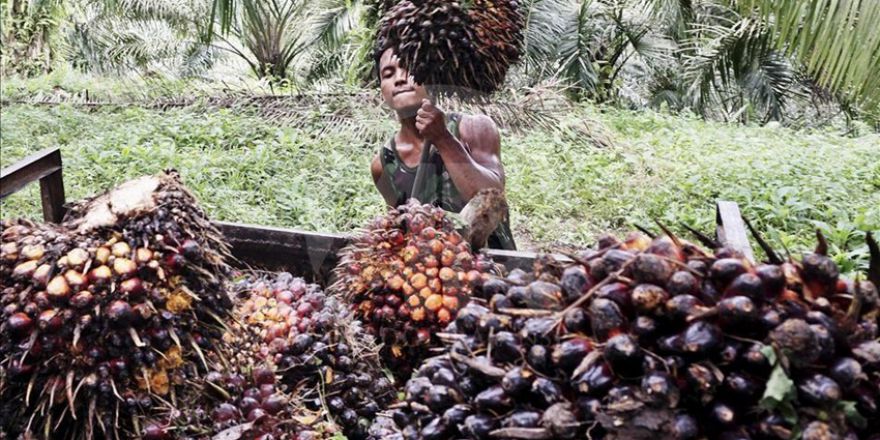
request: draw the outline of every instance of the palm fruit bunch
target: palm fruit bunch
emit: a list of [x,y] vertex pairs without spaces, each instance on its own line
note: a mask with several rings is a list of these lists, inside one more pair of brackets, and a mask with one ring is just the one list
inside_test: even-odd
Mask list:
[[175,174],[163,174],[130,181],[105,194],[75,205],[64,223],[56,225],[19,220],[3,221],[0,251],[0,407],[0,429],[11,436],[23,434],[48,438],[83,438],[123,436],[133,428],[132,421],[137,415],[163,410],[184,383],[198,375],[204,352],[211,349],[222,335],[220,326],[233,305],[223,284],[230,268],[225,263],[229,248]]
[[405,0],[395,4],[383,16],[377,38],[377,56],[391,47],[417,83],[432,86],[445,86],[439,92],[463,93],[469,91],[491,93],[500,87],[510,66],[519,59],[524,21],[516,0],[479,0],[465,3],[441,0]]
[[388,214],[374,219],[363,232],[354,237],[349,245],[340,251],[340,262],[335,271],[336,280],[330,288],[331,292],[340,294],[353,305],[357,317],[365,323],[367,331],[383,343],[381,354],[395,372],[405,374],[432,343],[436,342],[435,333],[452,321],[460,308],[468,302],[474,290],[493,266],[489,259],[472,251],[470,245],[455,228],[452,220],[442,209],[412,200],[406,204],[390,209]]
[[[722,247],[710,252],[671,235],[655,238],[635,233],[623,241],[610,236],[601,238],[598,248],[578,253],[570,264],[539,258],[532,272],[512,271],[507,277],[487,280],[481,287],[488,304],[469,303],[445,330],[446,352],[425,361],[405,386],[405,399],[390,412],[402,439],[562,439],[585,438],[628,439],[866,439],[877,439],[880,430],[880,346],[878,339],[880,300],[873,282],[841,280],[836,264],[820,251],[802,256],[802,260],[754,264],[735,251]],[[880,267],[880,252],[876,253],[872,267]]]
[[[297,404],[298,396],[291,395],[283,384],[279,382],[276,372],[267,363],[253,358],[226,368],[214,369],[195,382],[179,397],[180,409],[160,417],[153,418],[143,423],[139,438],[146,440],[177,440],[231,438],[246,440],[316,440],[333,438],[337,433],[331,425],[319,422],[317,415],[302,410]],[[231,344],[228,349],[240,349],[244,348]],[[222,365],[221,359],[214,358],[216,365]]]
[[334,297],[325,295],[318,286],[285,272],[269,276],[244,278],[235,286],[240,298],[235,310],[235,316],[241,324],[233,327],[233,336],[244,343],[235,358],[244,362],[253,357],[265,360],[279,372],[281,383],[296,392],[298,402],[302,403],[306,410],[319,411],[325,408],[329,409],[328,422],[339,426],[346,437],[352,440],[366,438],[366,432],[377,412],[396,398],[393,383],[385,375],[379,363],[378,350],[359,322],[355,321],[351,309]]

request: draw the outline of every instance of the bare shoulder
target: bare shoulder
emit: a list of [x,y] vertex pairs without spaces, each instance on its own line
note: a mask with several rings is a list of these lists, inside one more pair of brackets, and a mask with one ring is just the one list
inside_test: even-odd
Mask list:
[[374,181],[378,181],[382,174],[383,170],[382,164],[380,159],[379,154],[376,154],[371,162],[371,171]]
[[482,150],[483,151],[496,152],[500,150],[500,134],[496,123],[489,117],[485,115],[463,115],[460,124],[460,133],[462,138],[471,148],[474,151]]

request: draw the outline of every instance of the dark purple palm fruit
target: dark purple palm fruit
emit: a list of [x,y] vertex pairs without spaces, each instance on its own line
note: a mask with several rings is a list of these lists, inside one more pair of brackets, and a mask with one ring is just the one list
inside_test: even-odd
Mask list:
[[835,291],[839,274],[839,270],[835,262],[826,256],[815,253],[809,253],[803,256],[801,263],[801,269],[800,274],[809,297],[816,298],[830,295]]
[[593,329],[593,334],[602,341],[624,331],[627,325],[627,322],[619,307],[615,302],[608,299],[598,298],[591,302],[588,311]]
[[677,440],[688,440],[697,438],[700,433],[700,428],[696,419],[688,413],[680,413],[674,417],[669,429],[670,438]]
[[633,279],[639,283],[652,284],[660,286],[665,286],[674,273],[674,269],[671,263],[665,258],[659,255],[655,255],[650,253],[643,253],[636,256],[630,268],[630,272]]
[[769,334],[769,341],[782,351],[782,352],[791,362],[794,366],[806,366],[816,361],[821,353],[816,349],[819,345],[819,338],[807,322],[801,319],[789,319],[784,322]]
[[659,406],[673,408],[677,407],[680,399],[680,391],[675,379],[669,374],[664,371],[651,371],[644,376],[641,381],[641,390],[645,395],[647,401]]
[[620,334],[609,339],[605,344],[603,355],[617,376],[624,377],[634,377],[641,374],[642,360],[644,355],[636,340],[628,334]]
[[744,260],[737,258],[722,258],[717,260],[711,265],[709,277],[719,291],[724,292],[731,283],[739,276],[748,272],[748,267]]
[[565,298],[568,303],[572,302],[585,293],[593,286],[592,280],[590,278],[585,267],[580,265],[572,265],[565,269],[560,280],[561,286],[563,290]]
[[741,296],[747,297],[758,303],[762,302],[765,296],[763,283],[760,277],[752,273],[743,273],[736,277],[728,286],[724,291],[724,297]]
[[700,287],[700,280],[693,274],[689,271],[685,270],[681,270],[674,273],[667,282],[666,289],[671,296],[682,295],[682,294],[695,295],[699,293]]
[[576,437],[581,427],[573,407],[569,402],[561,402],[554,404],[544,411],[540,424],[549,431],[553,438],[562,439],[571,439]]
[[760,278],[763,289],[764,297],[766,301],[773,301],[782,293],[785,288],[786,281],[784,272],[779,265],[763,264],[756,267],[754,273]]
[[703,357],[707,356],[715,351],[721,344],[723,340],[723,336],[721,330],[716,325],[703,321],[697,321],[689,325],[682,336],[684,352],[693,355]]
[[663,289],[657,285],[649,284],[639,284],[630,292],[630,301],[634,308],[641,313],[649,314],[653,314],[668,301],[670,295]]
[[554,346],[551,353],[551,359],[555,367],[563,371],[569,372],[579,365],[585,356],[593,350],[593,343],[590,339],[583,337],[578,337],[566,340],[559,343]]
[[832,379],[826,376],[819,374],[813,374],[798,385],[799,396],[806,401],[818,406],[827,407],[838,402],[842,397],[842,392],[839,385]]
[[867,377],[863,371],[861,364],[855,359],[848,357],[844,357],[837,360],[831,367],[829,374],[839,385],[845,389],[849,389],[855,386],[859,381],[867,379]]

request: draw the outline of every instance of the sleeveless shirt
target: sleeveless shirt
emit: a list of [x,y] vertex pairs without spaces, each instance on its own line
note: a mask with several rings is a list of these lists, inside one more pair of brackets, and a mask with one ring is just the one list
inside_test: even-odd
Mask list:
[[[394,194],[396,206],[403,204],[413,196],[411,192],[415,181],[416,174],[421,166],[426,166],[426,184],[422,194],[414,195],[419,201],[437,206],[447,211],[458,213],[463,209],[466,204],[445,167],[439,152],[432,144],[430,148],[428,161],[414,168],[407,166],[398,153],[394,137],[383,146],[379,156],[383,171],[379,183]],[[509,216],[505,216],[504,220],[489,237],[487,245],[490,248],[512,250],[516,249],[508,221]],[[460,140],[459,125],[462,115],[458,113],[449,113],[447,117],[447,124],[449,131],[455,138]]]

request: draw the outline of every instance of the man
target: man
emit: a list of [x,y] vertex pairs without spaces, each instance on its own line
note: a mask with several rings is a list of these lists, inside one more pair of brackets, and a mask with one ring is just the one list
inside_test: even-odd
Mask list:
[[[453,113],[447,115],[431,103],[426,88],[414,82],[407,71],[400,65],[392,49],[387,49],[379,56],[378,67],[381,94],[385,102],[396,112],[401,125],[399,130],[372,160],[371,169],[375,184],[389,206],[398,206],[414,196],[423,203],[430,203],[452,212],[460,212],[479,191],[485,189],[504,190],[505,177],[500,155],[500,137],[496,126],[489,117],[464,115]],[[506,216],[489,238],[487,244],[490,248],[514,250],[515,246]],[[421,194],[411,194],[419,166],[426,166],[426,185]],[[420,165],[424,142],[429,142],[430,154],[426,164]]]

